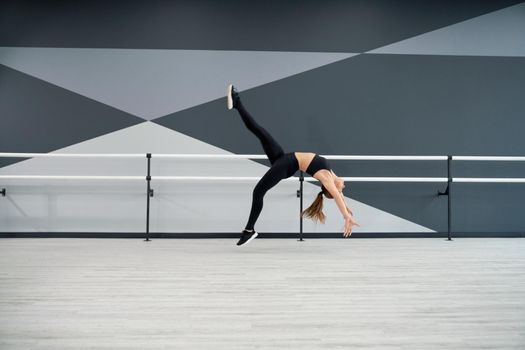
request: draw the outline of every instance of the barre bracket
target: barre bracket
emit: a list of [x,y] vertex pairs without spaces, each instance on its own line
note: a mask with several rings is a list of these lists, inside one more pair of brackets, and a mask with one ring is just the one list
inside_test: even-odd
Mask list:
[[448,197],[449,193],[449,185],[447,185],[447,187],[445,191],[444,192],[438,191],[438,196],[447,195]]

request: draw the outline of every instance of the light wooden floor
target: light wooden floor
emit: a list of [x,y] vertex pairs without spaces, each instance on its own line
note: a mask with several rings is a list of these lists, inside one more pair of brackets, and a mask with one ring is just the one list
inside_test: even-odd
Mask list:
[[231,239],[157,240],[150,242],[128,239],[0,239],[0,349],[319,349],[525,349],[525,239],[467,239],[448,241],[440,239],[312,239],[301,243],[290,239],[258,239],[239,249]]

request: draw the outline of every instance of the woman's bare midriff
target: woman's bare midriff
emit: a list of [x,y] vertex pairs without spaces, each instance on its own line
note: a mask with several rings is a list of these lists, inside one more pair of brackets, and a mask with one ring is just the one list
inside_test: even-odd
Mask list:
[[306,172],[306,170],[315,156],[315,153],[303,152],[294,152],[299,164],[299,169],[304,172]]

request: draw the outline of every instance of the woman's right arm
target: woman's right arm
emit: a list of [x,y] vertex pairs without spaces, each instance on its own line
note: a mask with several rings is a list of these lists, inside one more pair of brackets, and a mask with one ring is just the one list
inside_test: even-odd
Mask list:
[[339,192],[337,188],[334,183],[333,179],[329,178],[321,178],[320,180],[323,185],[333,197],[337,205],[343,216],[344,220],[344,237],[349,237],[352,233],[352,226],[361,226],[354,220],[352,212],[345,203],[343,194]]

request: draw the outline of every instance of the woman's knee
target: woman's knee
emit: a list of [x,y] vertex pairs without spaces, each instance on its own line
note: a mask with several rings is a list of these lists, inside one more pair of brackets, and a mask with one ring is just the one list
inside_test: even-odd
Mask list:
[[264,186],[255,185],[253,192],[253,198],[262,198],[266,194],[267,190]]

